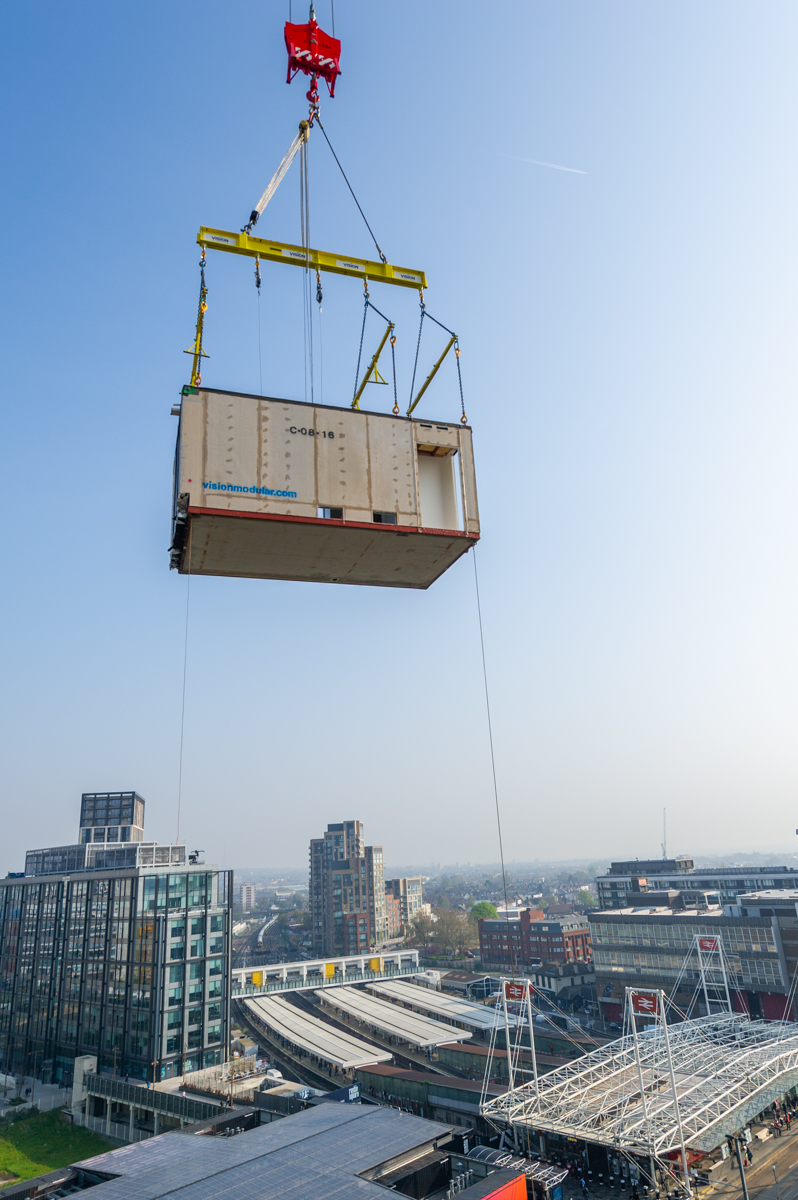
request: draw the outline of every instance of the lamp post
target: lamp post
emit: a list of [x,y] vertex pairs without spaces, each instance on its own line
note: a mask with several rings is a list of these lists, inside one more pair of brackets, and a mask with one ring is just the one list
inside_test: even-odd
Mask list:
[[732,1142],[736,1155],[741,1181],[743,1193],[745,1200],[749,1200],[749,1196],[747,1186],[742,1158],[740,1145],[742,1141],[742,1135],[728,1135],[729,1140]]
[[780,1185],[777,1176],[776,1169],[775,1165],[772,1165],[772,1170],[774,1175],[774,1179],[777,1191],[777,1196],[778,1200],[781,1200]]

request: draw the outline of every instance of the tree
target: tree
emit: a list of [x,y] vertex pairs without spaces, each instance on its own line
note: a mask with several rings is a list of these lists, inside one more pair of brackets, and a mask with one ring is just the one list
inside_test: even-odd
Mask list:
[[583,906],[597,906],[598,902],[597,897],[588,889],[581,889],[577,895],[577,902]]
[[435,941],[440,943],[443,949],[455,954],[461,954],[465,949],[478,944],[478,934],[476,924],[463,909],[441,909],[435,914],[438,918],[435,929]]
[[473,919],[477,921],[480,919],[496,919],[498,916],[498,912],[495,906],[491,903],[487,901],[481,901],[473,905],[470,914]]
[[422,912],[415,916],[411,923],[411,929],[410,940],[412,944],[426,948],[432,940],[433,922],[431,917],[428,913]]

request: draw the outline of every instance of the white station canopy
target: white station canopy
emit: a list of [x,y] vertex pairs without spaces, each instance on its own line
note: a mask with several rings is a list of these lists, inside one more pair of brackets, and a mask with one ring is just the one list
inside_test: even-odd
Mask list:
[[286,1000],[279,997],[249,999],[245,1003],[254,1016],[270,1029],[289,1041],[330,1064],[346,1070],[351,1070],[377,1063],[390,1062],[392,1055],[335,1028],[324,1022],[303,1012]]
[[[461,1026],[467,1030],[489,1033],[497,1021],[504,1028],[504,1017],[500,1010],[497,1018],[497,1010],[473,1003],[455,996],[433,990],[422,986],[397,980],[367,984],[367,990],[376,996],[411,1007],[417,1011],[426,1013],[438,1020]],[[517,1024],[515,1016],[508,1016],[511,1029]]]
[[[451,1043],[454,1037],[451,1025],[411,1011],[391,1002],[379,999],[360,989],[343,987],[315,992],[322,1002],[354,1017],[362,1022],[412,1045],[423,1047],[437,1046]],[[461,1039],[467,1039],[472,1036],[471,1032],[461,1031]]]

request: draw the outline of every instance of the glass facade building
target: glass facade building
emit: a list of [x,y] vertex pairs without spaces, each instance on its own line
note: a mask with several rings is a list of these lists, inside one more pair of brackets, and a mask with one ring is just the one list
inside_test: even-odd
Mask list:
[[[33,852],[39,872],[0,879],[0,1070],[33,1074],[53,1082],[71,1083],[74,1057],[96,1053],[99,1071],[111,1070],[124,1079],[155,1081],[226,1061],[230,1018],[230,980],[232,873],[185,860],[183,847],[156,847],[167,852],[164,865],[129,865],[110,870],[105,863],[76,856],[76,865],[58,865],[57,874],[41,873],[50,864],[44,852]],[[156,857],[148,843],[150,861]]]

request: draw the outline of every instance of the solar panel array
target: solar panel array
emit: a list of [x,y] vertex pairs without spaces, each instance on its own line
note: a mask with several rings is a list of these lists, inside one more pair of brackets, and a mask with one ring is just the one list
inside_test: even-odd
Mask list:
[[356,1176],[361,1172],[449,1133],[450,1127],[418,1118],[392,1109],[329,1103],[268,1124],[232,1138],[170,1133],[80,1162],[81,1167],[112,1173],[120,1176],[92,1189],[93,1200],[156,1200],[171,1193],[175,1200],[246,1200],[285,1197],[307,1200],[307,1196],[384,1198],[385,1188]]

